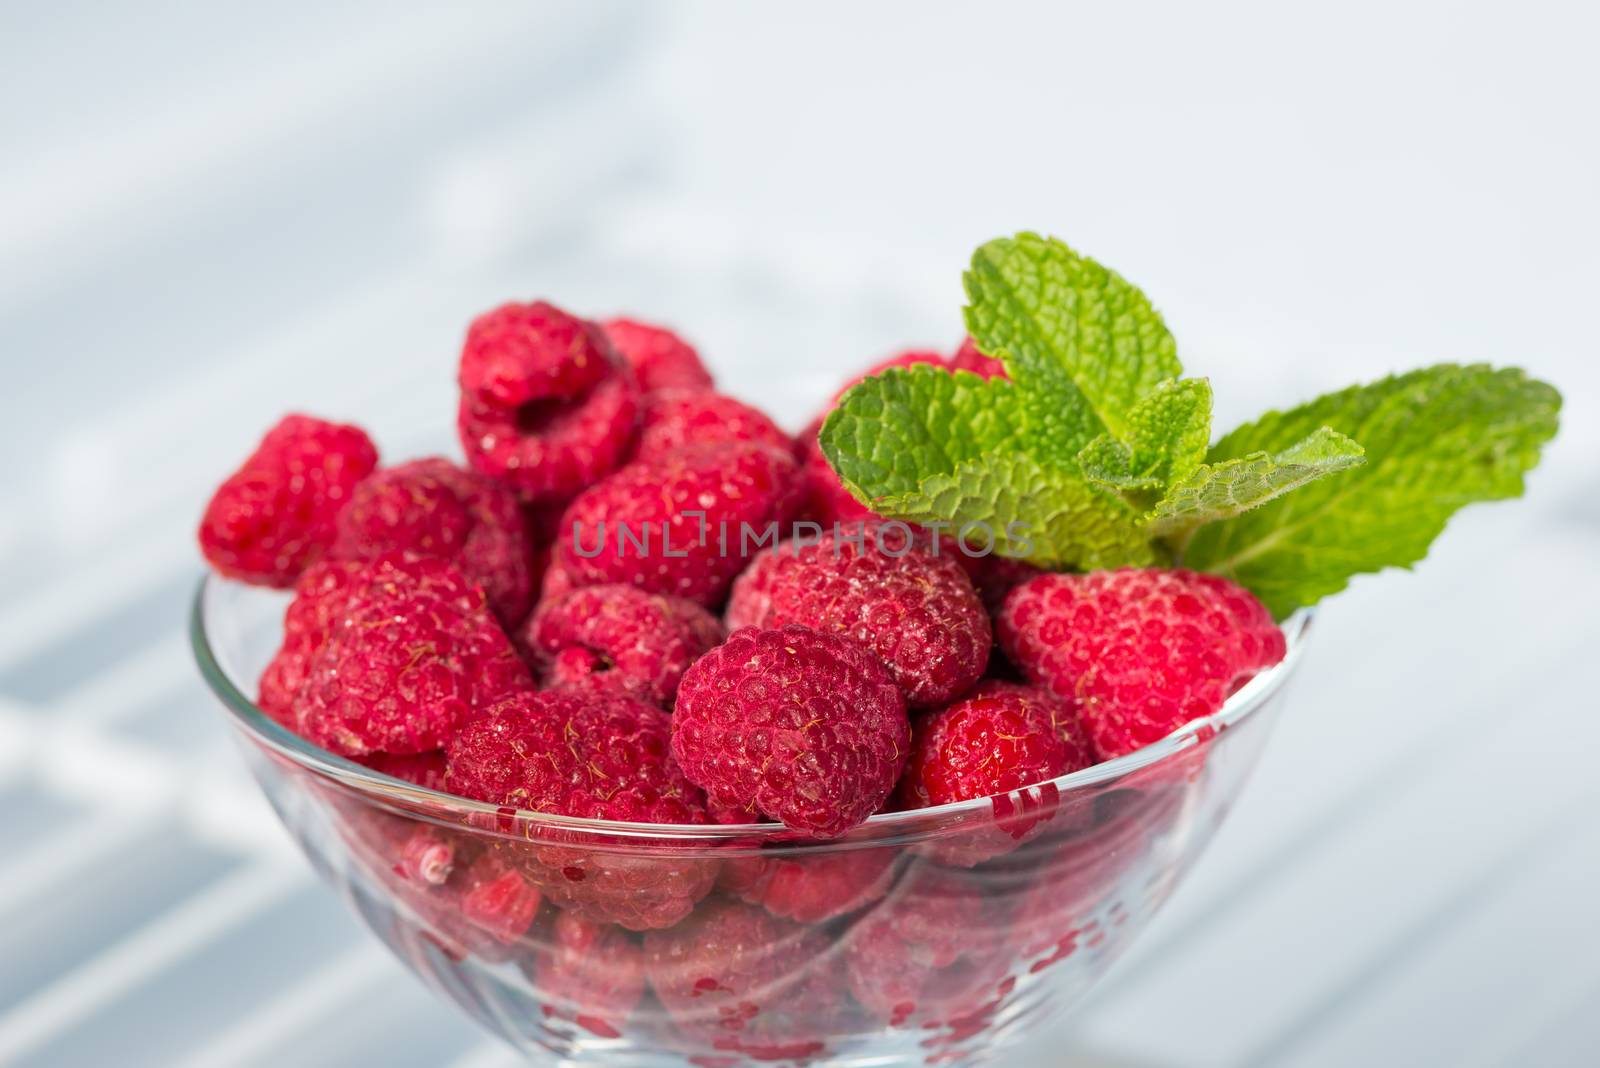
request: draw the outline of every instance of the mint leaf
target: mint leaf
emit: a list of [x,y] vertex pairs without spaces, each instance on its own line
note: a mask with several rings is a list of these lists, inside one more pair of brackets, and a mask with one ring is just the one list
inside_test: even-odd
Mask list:
[[1125,441],[1130,432],[1129,414],[1139,400],[1163,381],[1182,374],[1173,338],[1143,293],[1116,274],[1057,240],[1023,233],[989,242],[975,252],[963,282],[970,303],[965,310],[966,325],[982,352],[1000,356],[1025,399],[1025,410],[1040,450],[1065,464],[1103,431]]
[[999,554],[1025,558],[1046,567],[1104,567],[1153,562],[1158,556],[1138,522],[1138,513],[1116,497],[1090,487],[1077,473],[1042,461],[1031,452],[1017,388],[1004,378],[985,380],[966,372],[952,373],[929,366],[893,369],[864,380],[846,393],[824,423],[818,438],[825,456],[850,491],[880,515],[906,522],[971,530],[973,544],[990,537]]
[[1085,477],[1093,483],[1119,493],[1140,509],[1147,508],[1170,484],[1184,478],[1202,464],[1209,441],[1212,392],[1207,379],[1166,381],[1132,407],[1128,416],[1128,436],[1125,441],[1106,433],[1092,440],[1077,457]]
[[1418,562],[1454,512],[1467,503],[1520,496],[1525,472],[1537,462],[1541,447],[1556,431],[1561,397],[1553,388],[1516,370],[1482,366],[1439,365],[1331,394],[1286,412],[1271,413],[1226,435],[1208,454],[1213,466],[1261,451],[1277,452],[1327,426],[1360,441],[1366,450],[1366,464],[1230,519],[1198,528],[1184,550],[1183,563],[1233,577],[1254,591],[1279,617],[1344,588],[1353,575]]
[[1260,450],[1238,458],[1202,465],[1173,485],[1153,509],[1146,522],[1151,533],[1158,536],[1179,534],[1199,525],[1239,515],[1321,477],[1364,463],[1364,450],[1357,442],[1324,426],[1302,440],[1275,454]]

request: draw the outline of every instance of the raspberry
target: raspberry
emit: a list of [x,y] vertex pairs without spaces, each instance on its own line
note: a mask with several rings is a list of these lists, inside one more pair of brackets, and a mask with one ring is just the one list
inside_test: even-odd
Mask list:
[[[956,832],[928,844],[927,854],[943,864],[965,867],[1010,852],[1060,816],[1060,793],[1051,780],[1094,763],[1094,754],[1073,707],[1037,689],[989,680],[961,700],[923,716],[914,725],[911,753],[897,792],[900,807],[914,809],[992,797],[989,819],[971,821]],[[1073,811],[1065,822],[1081,822],[1084,814]]]
[[541,302],[530,305],[508,305],[477,320],[470,330],[461,361],[458,433],[472,468],[512,486],[530,503],[560,502],[617,467],[631,445],[638,415],[638,395],[632,375],[597,327]]
[[997,613],[1010,591],[1024,582],[1042,573],[1041,569],[1022,560],[1000,556],[993,553],[977,557],[958,556],[990,614]]
[[669,389],[712,389],[713,381],[695,350],[670,330],[625,318],[616,318],[603,323],[604,332],[615,348],[632,368],[641,390],[646,393]]
[[765,444],[787,452],[793,449],[793,442],[765,413],[731,397],[704,389],[668,389],[651,394],[644,399],[639,433],[633,456],[635,460],[655,460],[691,446],[723,441]]
[[357,427],[331,423],[305,415],[288,415],[272,428],[244,464],[221,484],[208,504],[197,534],[205,559],[222,575],[256,584],[285,588],[293,586],[301,573],[324,554],[334,540],[336,516],[349,500],[353,488],[377,465],[377,451],[365,433]]
[[986,379],[997,377],[1008,377],[1003,362],[999,359],[984,354],[980,351],[972,338],[968,336],[964,340],[949,363],[953,369],[970,371]]
[[982,675],[993,639],[989,617],[960,564],[946,552],[926,550],[905,540],[891,541],[897,526],[855,532],[830,531],[813,544],[785,543],[761,554],[735,583],[727,611],[727,625],[772,627],[795,623],[852,637],[879,656],[889,667],[909,704],[922,706],[941,704],[968,690]]
[[895,856],[894,849],[872,849],[856,851],[743,856],[723,862],[719,885],[723,891],[750,904],[760,905],[776,916],[807,923],[819,923],[860,910],[885,896],[893,880]]
[[701,786],[718,805],[757,810],[791,828],[822,838],[839,836],[880,809],[900,774],[909,745],[909,725],[902,696],[885,668],[869,651],[849,639],[796,625],[771,630],[743,629],[693,664],[683,677],[672,722],[672,750],[690,780]]
[[830,953],[830,938],[820,930],[791,923],[753,906],[732,902],[709,903],[674,929],[647,933],[644,942],[645,969],[654,991],[676,1026],[686,1036],[725,1053],[740,1053],[758,1060],[804,1060],[821,1055],[842,1005],[837,957]]
[[299,732],[311,741],[344,756],[364,756],[373,752],[420,753],[444,747],[472,711],[532,685],[527,669],[489,610],[483,592],[445,560],[389,553],[368,562],[353,579],[349,600],[336,616],[326,641],[310,660],[305,681],[295,707]]
[[[447,780],[452,793],[497,805],[585,818],[664,824],[706,823],[703,795],[684,776],[669,755],[669,719],[664,712],[627,697],[603,693],[557,690],[516,695],[469,721],[449,746]],[[505,856],[559,906],[636,930],[668,926],[681,920],[713,887],[718,869],[713,861],[632,850],[608,836],[548,829],[532,824],[521,841],[505,843]]]
[[598,685],[669,709],[684,671],[698,657],[723,639],[721,624],[704,609],[690,601],[619,584],[580,588],[542,605],[525,630],[524,644],[546,687]]
[[258,704],[273,720],[294,731],[298,725],[295,707],[313,658],[326,641],[335,621],[343,612],[349,600],[352,588],[365,570],[359,563],[322,561],[307,568],[296,584],[295,594],[285,613],[283,642],[260,678]]
[[367,559],[396,548],[453,561],[469,579],[482,584],[497,617],[509,628],[520,624],[533,604],[532,565],[529,535],[515,494],[505,486],[442,458],[430,458],[399,465],[374,473],[355,487],[349,506],[340,515],[332,557],[339,559]]
[[552,924],[547,939],[539,944],[534,975],[540,995],[552,1002],[555,1012],[602,1038],[617,1038],[644,995],[645,983],[643,950],[626,931],[616,926],[587,919],[575,912],[560,911]]
[[851,524],[880,519],[869,507],[859,501],[850,493],[826,459],[818,441],[821,422],[820,418],[806,428],[799,437],[798,449],[804,486],[804,514],[825,527]]
[[579,495],[565,513],[552,564],[575,586],[622,582],[710,606],[719,603],[732,579],[765,536],[770,542],[798,504],[795,463],[787,453],[751,443],[719,443],[694,448],[658,460],[632,464]]
[[470,325],[459,363],[459,384],[464,394],[492,407],[513,409],[535,401],[573,398],[581,395],[612,375],[616,357],[601,328],[542,301],[530,303],[508,303],[476,318]]
[[484,852],[464,872],[463,885],[459,888],[461,914],[468,921],[506,946],[516,942],[527,932],[537,914],[542,901],[541,893],[493,852]]
[[998,682],[986,682],[960,700],[922,716],[914,726],[911,752],[899,792],[906,808],[923,808],[1009,793],[1056,778],[1094,764],[1093,753],[1073,706],[1037,689]]
[[1100,759],[1112,759],[1159,740],[1189,721],[1215,713],[1252,675],[1282,659],[1286,642],[1265,607],[1247,591],[1223,577],[1180,570],[1124,569],[1079,575],[1044,574],[1023,583],[1008,595],[998,619],[999,642],[1010,660],[1033,682],[1064,699],[1077,700],[1089,736]]
[[970,877],[924,864],[914,867],[886,899],[852,928],[846,942],[846,976],[858,1003],[892,1026],[916,1025],[929,1028],[980,1012],[996,995],[1010,960],[996,936],[1001,931],[996,909],[987,902],[977,883]]
[[446,791],[446,760],[442,750],[433,750],[424,753],[407,754],[374,753],[359,759],[359,763],[377,772],[424,788],[442,792]]

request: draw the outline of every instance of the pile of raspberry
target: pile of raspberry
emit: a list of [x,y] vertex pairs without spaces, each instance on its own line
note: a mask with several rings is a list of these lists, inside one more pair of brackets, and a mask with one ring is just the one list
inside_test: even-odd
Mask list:
[[[463,461],[438,456],[385,465],[363,430],[304,415],[285,417],[214,494],[198,531],[204,556],[222,576],[291,591],[281,646],[260,680],[259,707],[282,726],[327,750],[411,783],[504,808],[656,825],[781,823],[789,840],[838,838],[876,814],[993,797],[1005,825],[933,851],[922,876],[897,871],[884,849],[796,860],[632,857],[554,838],[499,855],[463,834],[362,824],[354,830],[418,902],[453,894],[452,945],[508,944],[542,921],[552,925],[540,967],[602,1006],[636,1003],[647,977],[685,1034],[718,1005],[698,970],[713,947],[728,945],[718,989],[765,982],[824,952],[808,927],[880,902],[843,977],[795,979],[768,992],[805,1015],[853,982],[860,1002],[895,1018],[918,992],[950,1002],[965,982],[993,979],[992,945],[952,941],[951,927],[980,930],[992,917],[959,870],[1017,851],[1050,815],[1015,800],[1030,788],[1142,747],[1219,708],[1232,692],[1284,655],[1284,639],[1264,606],[1221,577],[1170,569],[1051,574],[879,516],[841,483],[817,445],[822,415],[794,439],[762,411],[720,392],[694,348],[669,330],[630,319],[595,322],[537,301],[501,306],[472,322],[459,360],[457,418]],[[954,355],[908,351],[866,371],[926,362],[953,374],[1004,375],[1003,365],[966,340]],[[772,1014],[737,1039],[752,1048],[790,1049]],[[926,976],[885,963],[898,952],[929,962]]]

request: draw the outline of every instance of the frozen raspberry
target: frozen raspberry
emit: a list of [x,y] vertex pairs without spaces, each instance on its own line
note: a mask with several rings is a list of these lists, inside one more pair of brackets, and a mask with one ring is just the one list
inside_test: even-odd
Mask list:
[[713,389],[713,380],[694,348],[668,329],[625,318],[614,318],[603,323],[604,332],[615,348],[632,368],[641,390],[646,394],[669,389]]
[[952,369],[970,371],[985,379],[996,377],[1008,377],[1003,362],[999,359],[985,355],[979,350],[971,336],[965,338],[950,362]]
[[459,385],[465,395],[490,406],[513,409],[531,402],[578,397],[612,375],[617,358],[601,328],[543,301],[528,303],[508,303],[476,318],[470,326],[459,364]]
[[[726,613],[728,626],[780,626],[792,623],[846,635],[873,651],[888,665],[908,702],[919,707],[947,702],[970,688],[982,676],[992,642],[990,619],[965,572],[952,555],[905,542],[903,529],[891,525],[881,530],[828,531],[814,544],[784,543],[759,555],[735,584]],[[890,539],[898,529],[903,537],[898,543]]]
[[632,374],[597,327],[546,304],[509,305],[474,322],[463,352],[460,374],[459,436],[472,468],[512,486],[530,503],[560,502],[619,466],[631,446],[638,416],[638,395]]
[[762,542],[771,543],[798,503],[796,468],[790,454],[752,443],[719,443],[694,448],[654,461],[632,464],[579,495],[564,514],[552,564],[575,587],[620,582],[710,606],[719,603],[732,579]]
[[859,1003],[891,1026],[914,1025],[928,1029],[980,1013],[999,993],[999,985],[1006,973],[1010,956],[999,943],[1003,929],[996,913],[973,878],[925,864],[914,866],[885,900],[855,925],[846,938],[846,972],[850,988]]
[[358,759],[359,763],[377,772],[424,788],[442,792],[446,791],[446,760],[443,750],[433,750],[424,753],[407,754],[374,753]]
[[517,498],[510,489],[478,473],[464,469],[443,458],[429,458],[388,468],[372,474],[355,488],[349,506],[340,514],[333,558],[365,560],[394,549],[441,557],[455,563],[468,578],[482,584],[498,618],[509,628],[520,624],[531,608],[533,596],[531,542]]
[[[621,695],[563,690],[519,694],[473,719],[457,735],[448,750],[448,782],[452,793],[497,805],[584,818],[660,824],[706,823],[703,794],[687,780],[669,754],[669,717],[658,709]],[[636,930],[668,926],[681,920],[714,886],[718,866],[707,858],[630,850],[605,836],[528,825],[523,841],[505,843],[504,854],[558,905]]]
[[615,690],[668,709],[672,705],[682,673],[698,657],[723,639],[719,621],[695,603],[663,594],[651,594],[630,585],[612,584],[577,589],[542,605],[525,630],[524,643],[545,687],[596,686]]
[[911,753],[900,787],[901,800],[907,808],[923,808],[1010,793],[1090,766],[1095,760],[1073,704],[1033,688],[989,681],[958,701],[921,716],[914,725]]
[[632,458],[647,461],[664,457],[688,447],[722,441],[759,443],[789,452],[793,446],[792,440],[763,412],[731,397],[704,389],[672,389],[655,392],[643,401],[640,429]]
[[804,515],[828,529],[835,524],[846,525],[882,519],[853,496],[830,465],[818,442],[821,419],[806,428],[799,437],[797,450],[800,460],[804,492]]
[[1062,698],[1077,701],[1090,738],[1100,759],[1111,759],[1157,741],[1189,721],[1218,712],[1231,694],[1259,671],[1281,660],[1286,642],[1265,607],[1247,591],[1225,578],[1183,570],[1124,569],[1079,575],[1044,574],[1017,587],[1008,595],[997,621],[1001,645],[1008,657],[1031,681]]
[[806,852],[747,855],[724,861],[719,884],[724,893],[763,907],[774,915],[806,923],[819,923],[863,909],[884,896],[894,880],[895,850],[889,848],[840,852]]
[[587,919],[575,912],[560,911],[551,925],[547,940],[540,944],[533,976],[541,996],[549,1002],[557,1014],[604,1038],[617,1038],[643,996],[645,985],[643,950],[633,937],[620,927]]
[[260,679],[258,705],[275,721],[292,730],[297,729],[296,703],[305,681],[312,659],[326,641],[336,619],[343,614],[356,580],[365,570],[359,563],[322,561],[307,568],[296,584],[294,597],[286,610],[282,644]]
[[334,541],[336,517],[349,500],[353,489],[377,464],[377,451],[365,433],[357,427],[331,423],[305,415],[290,415],[281,420],[264,438],[243,465],[223,482],[210,500],[198,530],[199,543],[206,560],[222,575],[256,584],[286,588],[292,586],[303,570],[322,556]]
[[353,580],[350,598],[333,623],[328,637],[311,661],[295,708],[299,732],[311,741],[344,756],[364,756],[373,752],[420,753],[442,748],[474,710],[533,684],[527,670],[489,609],[482,590],[443,559],[390,553],[368,562]]
[[688,776],[720,805],[756,809],[790,827],[818,837],[838,837],[880,809],[901,772],[909,744],[909,725],[902,696],[884,666],[867,650],[850,639],[796,625],[779,629],[739,631],[692,665],[683,677],[672,722],[672,751]]
[[830,938],[818,929],[791,923],[753,906],[721,901],[708,904],[673,929],[648,933],[644,941],[645,970],[658,999],[682,1034],[721,1052],[742,1054],[757,1060],[806,1060],[820,1055],[842,1005],[837,957],[830,952]]

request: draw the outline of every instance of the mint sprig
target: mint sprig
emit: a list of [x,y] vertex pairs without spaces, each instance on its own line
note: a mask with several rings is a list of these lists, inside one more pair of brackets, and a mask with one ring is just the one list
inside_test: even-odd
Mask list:
[[1240,427],[1210,446],[1212,394],[1206,379],[1184,379],[1172,336],[1148,299],[1125,279],[1056,240],[1025,233],[979,247],[965,276],[967,326],[981,351],[1004,361],[1010,381],[921,366],[871,376],[847,392],[821,428],[821,448],[848,488],[880,515],[939,528],[980,528],[993,537],[995,551],[1053,569],[1110,567],[1172,561],[1229,575],[1253,590],[1280,616],[1343,588],[1354,574],[1416,563],[1456,510],[1470,502],[1516,496],[1558,423],[1559,393],[1518,370],[1445,364],[1341,391]]

